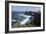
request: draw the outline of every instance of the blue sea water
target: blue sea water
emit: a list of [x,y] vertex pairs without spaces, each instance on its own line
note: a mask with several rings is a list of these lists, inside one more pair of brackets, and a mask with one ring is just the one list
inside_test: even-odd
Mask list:
[[[18,20],[22,21],[22,20],[26,18],[23,16],[19,16],[26,13],[24,12],[12,12],[12,20]],[[13,26],[16,22],[14,21],[12,21],[12,28]]]
[[[12,12],[12,20],[22,20],[26,18],[23,16],[19,16],[22,14],[26,13],[24,12]],[[20,15],[19,15],[19,14],[20,14]]]

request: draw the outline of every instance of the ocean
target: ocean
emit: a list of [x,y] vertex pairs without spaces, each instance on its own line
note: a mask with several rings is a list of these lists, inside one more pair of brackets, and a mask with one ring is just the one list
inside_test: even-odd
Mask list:
[[[27,17],[24,17],[25,12],[12,12],[12,20],[20,20],[21,21]],[[13,21],[12,21],[12,26],[17,22]]]
[[12,12],[12,20],[22,20],[26,18],[23,16],[25,12]]

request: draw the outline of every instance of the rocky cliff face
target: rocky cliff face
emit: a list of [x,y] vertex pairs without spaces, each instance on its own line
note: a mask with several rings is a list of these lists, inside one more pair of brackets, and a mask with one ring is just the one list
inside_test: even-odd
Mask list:
[[37,26],[40,26],[41,22],[41,15],[40,11],[37,12],[31,11],[27,12],[24,13],[27,15],[35,16],[34,17],[34,23],[33,24]]

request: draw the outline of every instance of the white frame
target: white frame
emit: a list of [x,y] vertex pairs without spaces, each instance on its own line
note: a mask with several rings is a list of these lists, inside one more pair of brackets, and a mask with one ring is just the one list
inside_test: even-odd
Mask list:
[[[43,5],[31,4],[25,4],[13,3],[9,3],[9,31],[15,31],[26,30],[36,30],[43,29]],[[17,6],[41,6],[41,27],[29,27],[28,29],[28,27],[16,28],[12,28],[11,23],[12,25],[11,20],[11,6],[14,6],[12,5]]]

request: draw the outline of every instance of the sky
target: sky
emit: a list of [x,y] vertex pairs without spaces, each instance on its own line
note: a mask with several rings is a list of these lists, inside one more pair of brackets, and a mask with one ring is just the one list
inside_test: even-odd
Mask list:
[[12,6],[12,11],[18,12],[22,12],[23,10],[23,12],[28,11],[36,11],[42,9],[40,7],[28,6]]

